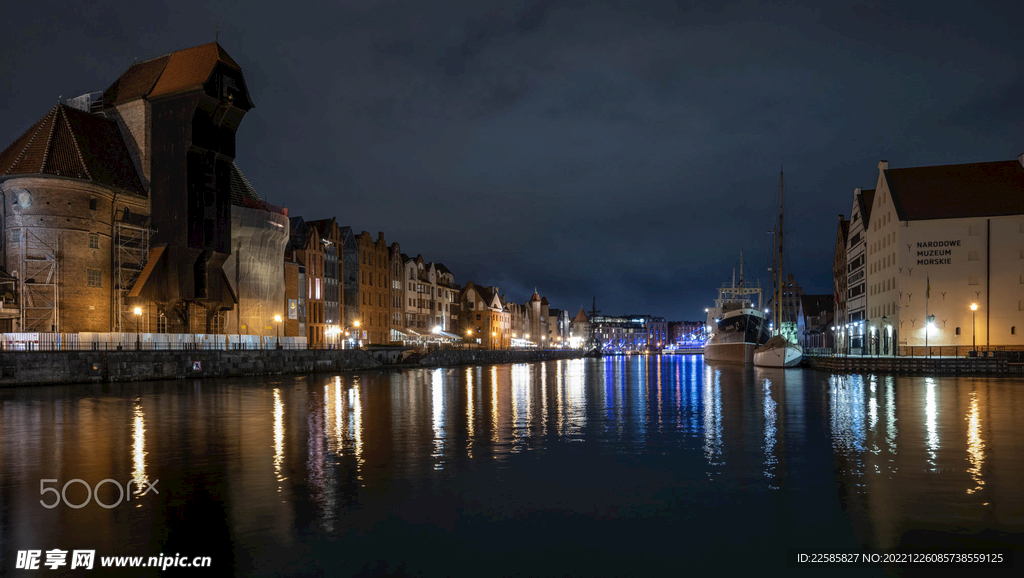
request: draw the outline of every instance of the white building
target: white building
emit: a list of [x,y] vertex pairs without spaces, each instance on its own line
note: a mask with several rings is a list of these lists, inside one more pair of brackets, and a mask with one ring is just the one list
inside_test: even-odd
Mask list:
[[849,225],[846,250],[847,262],[847,318],[842,328],[848,353],[859,354],[866,352],[867,347],[865,342],[867,297],[866,296],[866,261],[867,239],[865,223],[869,221],[876,190],[862,190],[858,187],[854,192],[854,198]]
[[[850,250],[849,309],[851,322],[856,308],[853,296],[855,261],[861,255],[865,257],[866,296],[864,309],[868,351],[884,354],[895,346],[933,347],[933,353],[965,355],[976,343],[978,347],[1024,346],[1024,154],[1018,160],[889,170],[887,161],[880,162],[875,194],[863,218],[865,253]],[[851,217],[850,234],[852,249],[857,227]]]

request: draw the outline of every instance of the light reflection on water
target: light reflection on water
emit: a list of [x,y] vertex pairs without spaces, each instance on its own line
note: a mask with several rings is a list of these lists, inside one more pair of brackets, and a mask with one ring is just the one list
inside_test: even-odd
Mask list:
[[[140,555],[157,554],[166,547],[199,549],[212,547],[191,535],[222,526],[237,575],[295,573],[306,565],[273,544],[311,550],[315,567],[329,567],[330,560],[355,575],[372,555],[436,575],[453,567],[425,562],[431,549],[450,548],[458,560],[483,560],[502,544],[531,549],[512,538],[528,530],[540,544],[554,542],[577,560],[607,532],[626,532],[617,545],[624,558],[724,555],[717,537],[732,533],[768,548],[816,546],[888,548],[907,541],[918,528],[1024,534],[1024,447],[1015,418],[1024,412],[1022,380],[844,375],[707,365],[698,357],[654,356],[288,378],[206,381],[200,387],[175,382],[0,390],[0,527],[2,568],[14,549],[89,546]],[[132,501],[132,517],[98,508],[46,510],[38,506],[39,478],[132,479],[140,487],[157,478],[166,492]],[[693,550],[649,549],[685,527],[695,532]],[[333,544],[322,557],[315,552],[319,542]],[[528,555],[514,567],[529,570]],[[550,574],[575,573],[556,565]]]

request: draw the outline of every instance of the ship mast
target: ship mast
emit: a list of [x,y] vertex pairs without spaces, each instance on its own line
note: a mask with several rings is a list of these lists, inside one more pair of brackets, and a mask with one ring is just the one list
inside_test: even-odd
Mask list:
[[776,282],[775,309],[773,317],[775,324],[776,335],[781,335],[783,317],[782,312],[783,278],[782,264],[783,258],[783,173],[780,167],[780,191],[779,214],[778,222],[776,232],[777,243],[776,254]]

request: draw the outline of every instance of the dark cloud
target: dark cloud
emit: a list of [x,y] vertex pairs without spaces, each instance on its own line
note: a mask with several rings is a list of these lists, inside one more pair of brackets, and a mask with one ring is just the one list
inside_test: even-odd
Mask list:
[[786,167],[789,268],[809,291],[831,294],[831,253],[838,213],[849,214],[854,187],[874,188],[880,158],[901,166],[1008,159],[1022,152],[1020,5],[939,2],[763,3],[756,2],[560,1],[339,2],[319,9],[283,9],[279,3],[181,2],[166,5],[119,2],[119,6],[34,2],[8,6],[0,69],[0,135],[8,144],[50,108],[57,98],[104,88],[132,62],[212,40],[217,21],[223,46],[242,66],[256,105],[239,130],[238,162],[261,195],[310,219],[332,215],[360,230],[382,231],[407,252],[445,263],[460,280],[499,285],[510,299],[525,301],[536,287],[558,308],[588,307],[594,294],[605,313],[643,312],[696,320],[744,252],[747,270],[767,281],[768,237],[777,204],[779,167]]

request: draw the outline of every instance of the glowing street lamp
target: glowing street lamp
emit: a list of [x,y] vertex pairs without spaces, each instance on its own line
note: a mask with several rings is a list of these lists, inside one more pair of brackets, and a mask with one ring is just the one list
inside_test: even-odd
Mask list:
[[970,308],[972,312],[972,352],[974,356],[977,356],[976,347],[976,312],[978,308],[977,303],[971,303]]
[[274,321],[276,325],[277,331],[277,341],[276,348],[281,350],[280,337],[280,324],[282,320],[281,315],[274,315]]
[[133,313],[136,318],[136,331],[137,335],[136,350],[140,349],[140,327],[139,323],[141,318],[142,312],[141,307],[134,307]]

